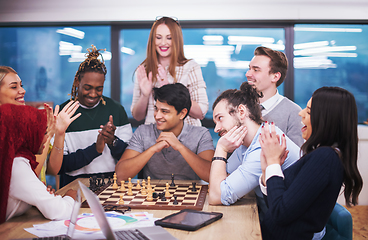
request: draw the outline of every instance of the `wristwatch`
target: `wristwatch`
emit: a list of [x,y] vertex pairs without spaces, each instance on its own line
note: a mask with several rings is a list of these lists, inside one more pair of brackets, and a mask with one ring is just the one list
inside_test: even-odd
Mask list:
[[111,146],[114,147],[117,145],[118,139],[115,135],[115,138],[112,143]]

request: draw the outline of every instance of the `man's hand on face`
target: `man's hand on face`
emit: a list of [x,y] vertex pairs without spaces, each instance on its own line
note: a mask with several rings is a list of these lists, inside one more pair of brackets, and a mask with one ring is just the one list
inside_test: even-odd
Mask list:
[[156,142],[165,141],[175,150],[178,151],[181,146],[183,146],[182,144],[177,138],[174,134],[173,132],[161,132],[160,136],[157,138]]
[[217,148],[220,147],[223,151],[228,152],[226,153],[232,152],[243,144],[243,140],[247,133],[247,128],[244,126],[235,126],[220,138],[217,144]]

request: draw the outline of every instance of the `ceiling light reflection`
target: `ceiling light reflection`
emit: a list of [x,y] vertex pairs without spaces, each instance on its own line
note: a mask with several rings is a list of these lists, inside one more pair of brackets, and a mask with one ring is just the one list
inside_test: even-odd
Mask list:
[[74,37],[80,39],[84,39],[85,33],[82,31],[72,28],[68,27],[64,27],[66,28],[56,30],[56,32],[62,34]]

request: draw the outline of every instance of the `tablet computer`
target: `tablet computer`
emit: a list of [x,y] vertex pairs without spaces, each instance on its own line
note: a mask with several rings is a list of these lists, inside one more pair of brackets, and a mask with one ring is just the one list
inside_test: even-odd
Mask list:
[[206,212],[188,209],[184,209],[179,212],[169,215],[159,220],[155,220],[155,225],[159,225],[165,227],[185,230],[190,231],[194,231],[198,229],[216,221],[222,218],[223,214],[216,212]]

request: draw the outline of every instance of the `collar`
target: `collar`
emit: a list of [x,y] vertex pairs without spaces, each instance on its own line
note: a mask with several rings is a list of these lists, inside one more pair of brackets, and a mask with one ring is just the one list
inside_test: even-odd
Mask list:
[[271,110],[284,98],[283,96],[279,94],[278,90],[277,90],[276,94],[261,104],[267,112]]
[[98,106],[101,101],[102,100],[99,100],[96,105],[92,106],[93,107],[89,107],[82,105],[79,101],[79,106],[85,109],[92,109]]

